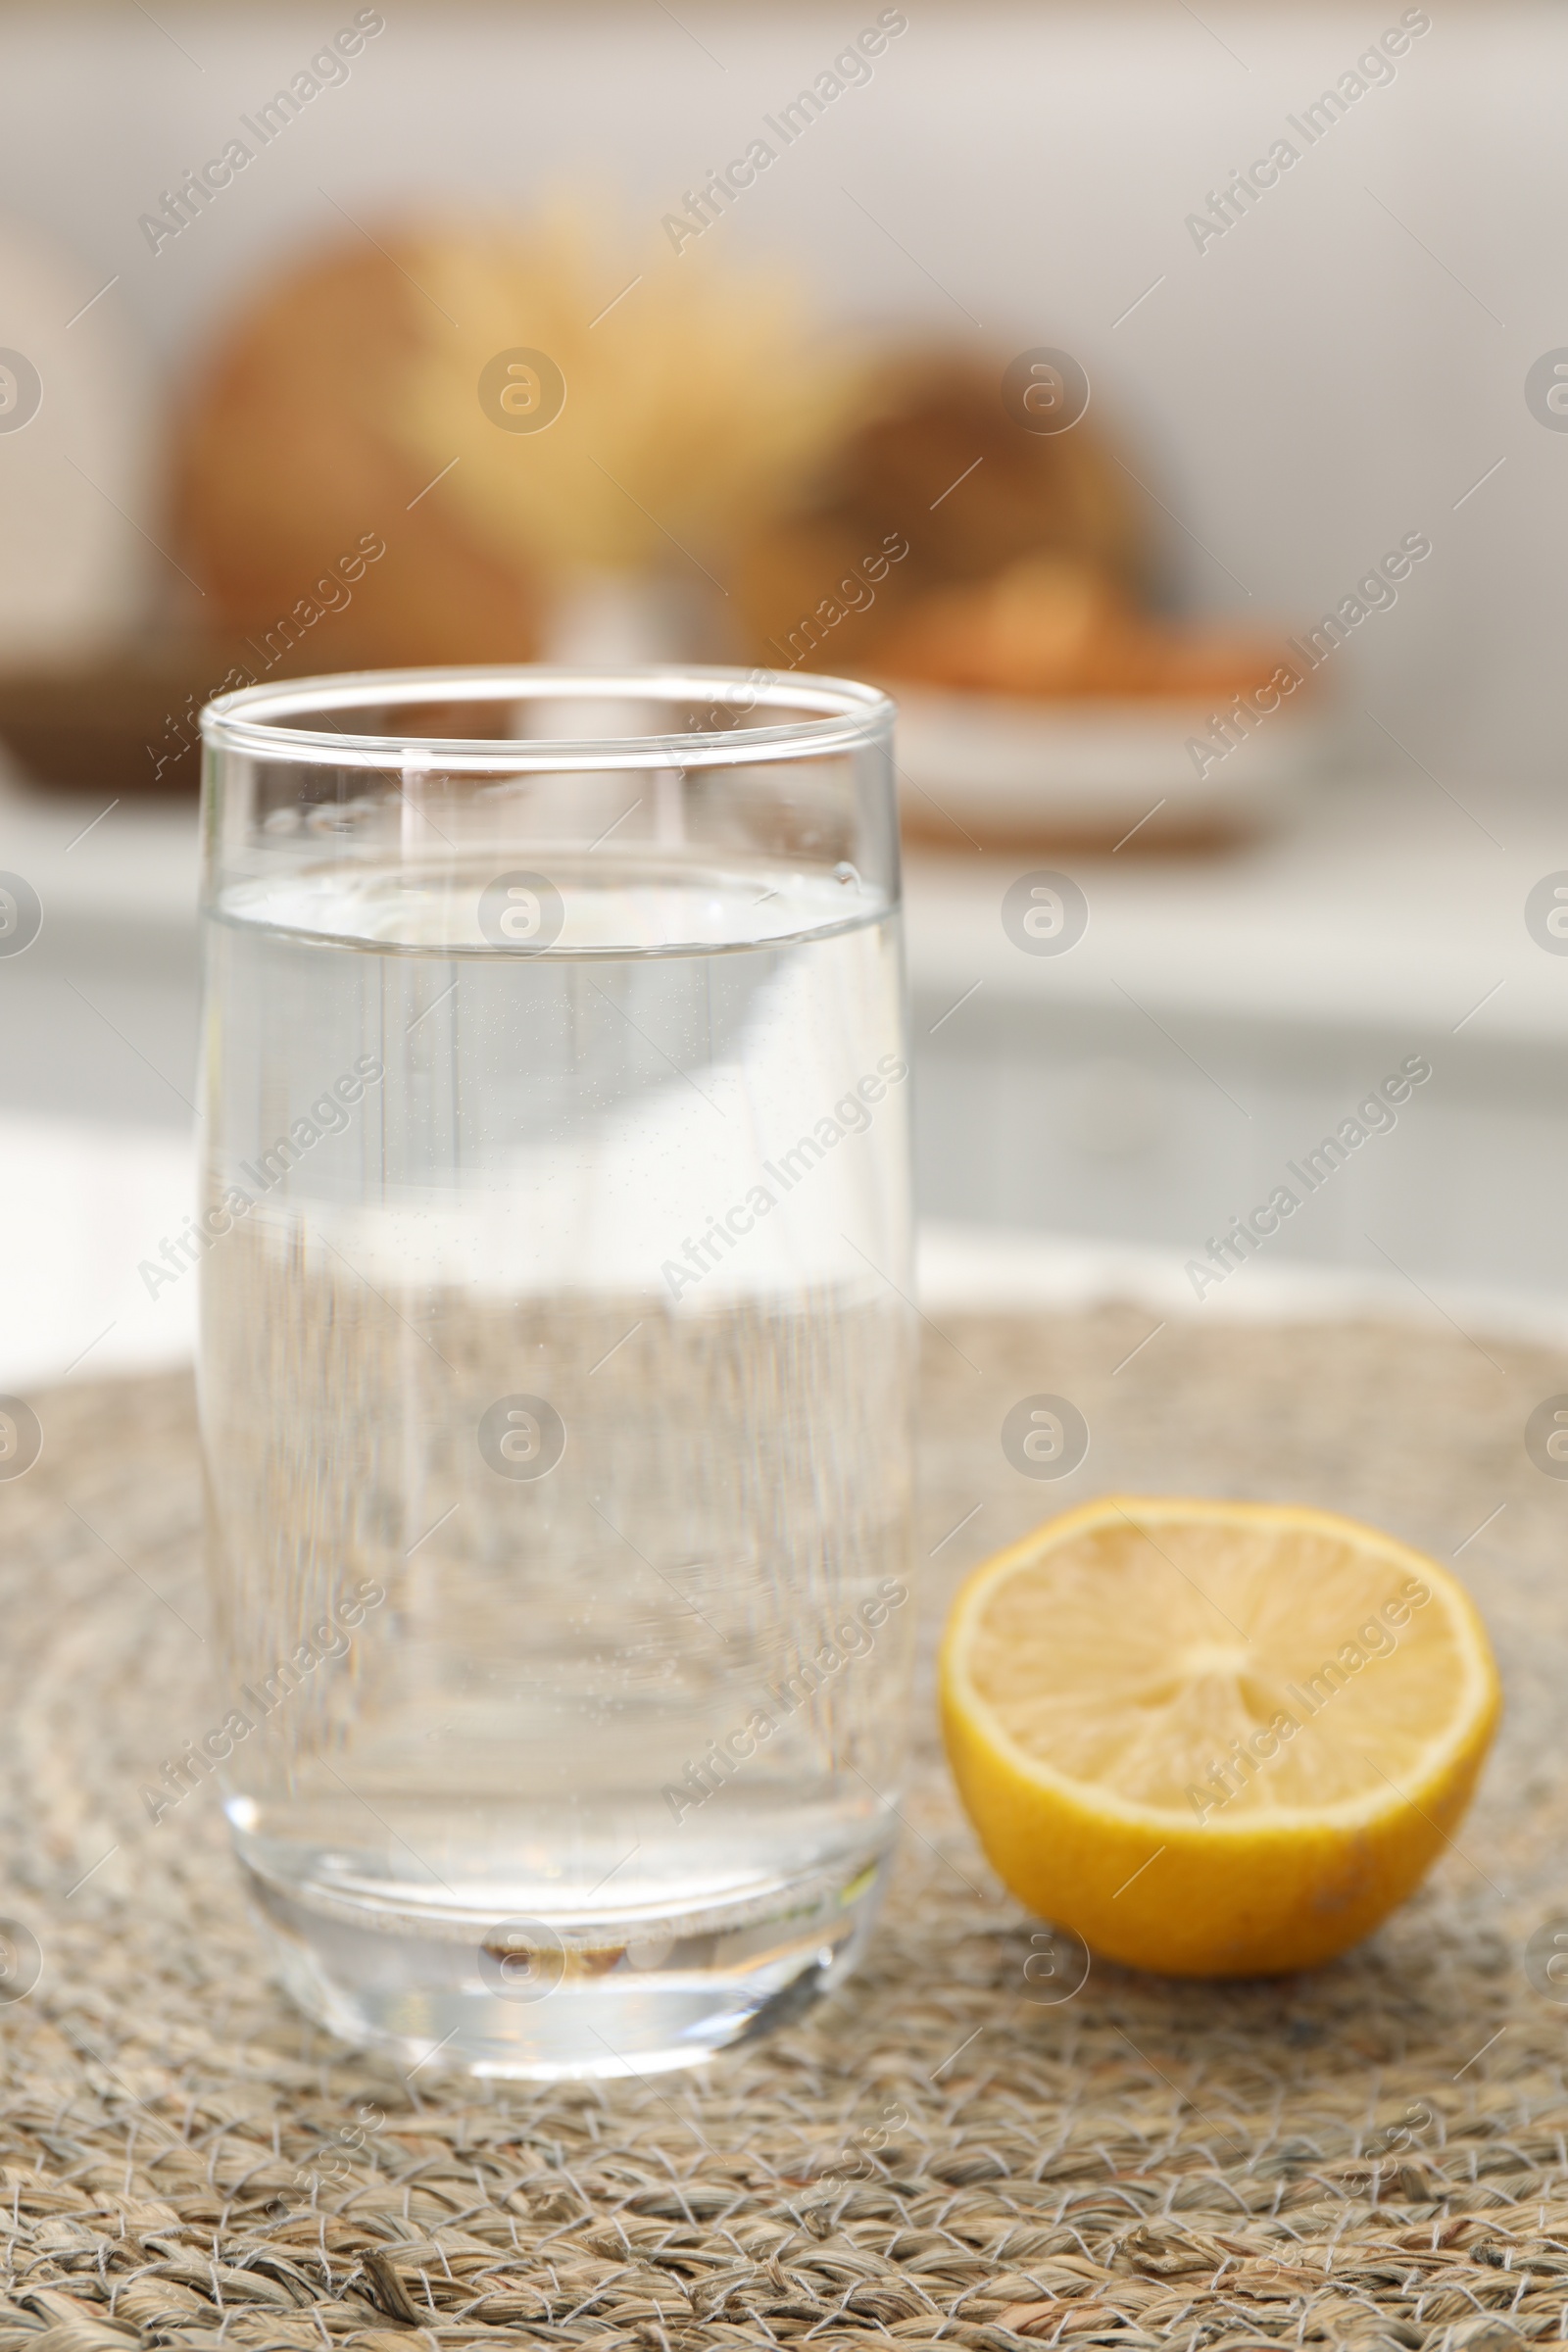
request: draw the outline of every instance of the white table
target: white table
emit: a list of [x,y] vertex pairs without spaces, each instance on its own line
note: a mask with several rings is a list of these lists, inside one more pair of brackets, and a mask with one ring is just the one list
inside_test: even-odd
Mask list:
[[1568,1293],[1568,1230],[1559,1207],[1568,1155],[1568,956],[1544,953],[1524,928],[1524,898],[1541,876],[1568,866],[1568,814],[1502,786],[1464,810],[1418,773],[1322,788],[1291,828],[1228,858],[1192,861],[1065,860],[1091,903],[1087,935],[1062,956],[1022,955],[1003,931],[999,905],[1009,882],[1047,858],[914,858],[908,876],[910,957],[915,1000],[922,1202],[928,1214],[1152,1244],[1189,1258],[1255,1204],[1406,1055],[1426,1054],[1434,1074],[1401,1110],[1396,1131],[1374,1137],[1268,1243],[1267,1256],[1377,1268],[1432,1279]]
[[[1291,830],[1227,858],[1188,862],[1070,861],[1092,906],[1087,936],[1065,956],[1026,956],[1003,933],[1000,899],[1030,858],[912,857],[908,876],[920,1199],[937,1226],[926,1254],[932,1296],[1052,1298],[1123,1292],[1166,1312],[1200,1307],[1183,1267],[1410,1053],[1429,1056],[1434,1076],[1242,1269],[1203,1296],[1203,1314],[1300,1311],[1352,1299],[1423,1313],[1426,1291],[1462,1315],[1560,1330],[1568,1253],[1558,1202],[1568,1159],[1568,959],[1541,951],[1524,930],[1523,898],[1541,874],[1568,865],[1568,816],[1501,787],[1469,816],[1420,776],[1326,788]],[[148,1298],[134,1268],[182,1218],[190,1191],[189,1106],[195,1053],[194,810],[0,793],[0,868],[25,873],[44,901],[44,930],[24,956],[0,959],[0,1380],[37,1380],[67,1367],[175,1359],[191,1346],[187,1285]]]

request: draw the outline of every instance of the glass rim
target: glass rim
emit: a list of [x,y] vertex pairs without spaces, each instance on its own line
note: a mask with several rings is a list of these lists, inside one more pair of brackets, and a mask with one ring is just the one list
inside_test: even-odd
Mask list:
[[[876,745],[887,737],[897,709],[893,699],[876,687],[837,676],[686,663],[594,667],[511,663],[376,669],[327,673],[245,687],[212,699],[201,711],[202,739],[215,750],[303,765],[350,766],[399,771],[425,766],[475,772],[730,765],[849,753]],[[808,710],[793,722],[650,735],[567,738],[368,735],[284,723],[295,718],[406,702],[499,700],[508,687],[514,700],[669,697],[745,706]]]

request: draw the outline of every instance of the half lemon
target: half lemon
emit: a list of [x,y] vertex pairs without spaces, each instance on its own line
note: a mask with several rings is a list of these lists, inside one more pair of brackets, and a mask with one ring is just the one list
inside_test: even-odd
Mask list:
[[1019,1901],[1115,1960],[1167,1974],[1240,1976],[1308,1968],[1349,1947],[1410,1893],[1459,1826],[1500,1714],[1500,1688],[1484,1625],[1460,1583],[1434,1560],[1362,1524],[1306,1506],[1106,1496],[1049,1522],[973,1572],[953,1605],[939,1661],[944,1736],[961,1796],[991,1863]]

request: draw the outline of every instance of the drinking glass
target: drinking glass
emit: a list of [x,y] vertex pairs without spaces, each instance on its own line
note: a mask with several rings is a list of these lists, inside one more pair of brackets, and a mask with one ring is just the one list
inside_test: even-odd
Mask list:
[[212,1587],[227,1681],[225,1723],[208,1741],[245,1878],[290,1991],[309,2014],[355,2042],[500,2076],[611,2075],[693,2064],[792,2015],[856,1962],[890,1857],[913,1620],[907,1550],[912,1376],[907,1066],[889,701],[858,683],[705,668],[586,672],[520,667],[369,673],[269,684],[221,697],[205,712],[201,1404]]

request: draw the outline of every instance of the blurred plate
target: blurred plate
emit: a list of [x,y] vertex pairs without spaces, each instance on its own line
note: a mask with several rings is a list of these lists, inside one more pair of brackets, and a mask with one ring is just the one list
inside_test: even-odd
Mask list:
[[129,630],[146,603],[156,519],[155,418],[147,369],[124,288],[98,264],[54,249],[29,223],[0,216],[0,662],[13,664],[72,658]]
[[1277,816],[1333,760],[1334,731],[1330,717],[1312,705],[1282,706],[1200,777],[1189,740],[1209,738],[1215,706],[1146,701],[1055,702],[888,683],[899,707],[898,751],[902,813],[909,830],[953,843],[956,828],[995,844],[1110,849],[1136,827],[1140,851],[1201,848],[1242,837]]

